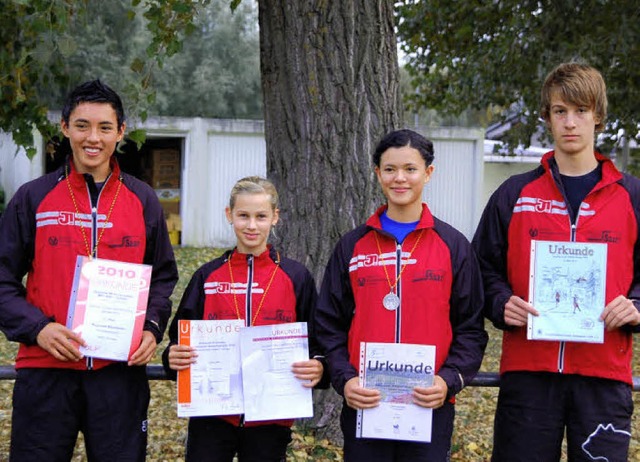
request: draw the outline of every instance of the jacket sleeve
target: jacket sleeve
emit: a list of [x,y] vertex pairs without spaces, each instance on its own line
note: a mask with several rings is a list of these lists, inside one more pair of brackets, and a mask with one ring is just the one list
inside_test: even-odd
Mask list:
[[37,336],[42,329],[53,320],[45,316],[41,310],[26,300],[26,291],[22,281],[25,274],[29,271],[34,254],[35,228],[35,216],[36,204],[26,185],[19,189],[7,206],[5,211],[0,218],[0,281],[0,328],[8,340],[19,342],[29,345],[35,344]]
[[[629,291],[626,295],[629,299],[633,300],[634,305],[640,312],[640,180],[625,173],[624,184],[630,197],[638,231],[634,245],[633,258],[633,279]],[[640,332],[640,325],[632,326],[628,324],[621,329],[631,332],[636,333]]]
[[327,364],[321,348],[318,342],[316,333],[315,318],[318,297],[315,282],[311,274],[306,268],[302,267],[302,271],[299,275],[295,284],[296,298],[296,319],[302,322],[307,322],[308,329],[309,349],[310,358],[316,359],[322,363],[323,367],[323,375],[320,381],[314,388],[321,389],[328,388],[329,382],[329,376]]
[[337,393],[344,396],[344,386],[347,381],[359,375],[349,361],[348,344],[348,335],[355,306],[349,275],[349,260],[351,253],[343,238],[336,247],[327,265],[322,284],[315,319],[315,327],[319,343],[324,352],[333,386]]
[[158,200],[155,196],[149,197],[145,205],[144,212],[147,231],[147,240],[144,263],[152,265],[152,272],[148,304],[144,329],[153,333],[158,344],[161,341],[171,314],[171,302],[170,297],[178,280],[178,272],[163,212]]
[[477,261],[469,243],[461,234],[456,242],[452,242],[449,246],[451,254],[453,276],[450,301],[450,319],[452,330],[452,340],[446,360],[438,373],[445,381],[448,387],[448,398],[454,396],[475,377],[481,365],[484,353],[488,340],[488,335],[484,328],[483,306],[484,302],[482,279]]
[[504,184],[493,194],[485,208],[472,242],[479,263],[483,281],[485,301],[484,308],[484,315],[493,323],[495,327],[504,330],[510,328],[504,321],[505,306],[513,292],[508,280],[507,274],[508,226],[512,211],[506,196]]
[[201,267],[193,275],[183,294],[181,301],[169,327],[168,333],[169,337],[169,342],[162,354],[162,360],[163,366],[168,378],[175,381],[177,377],[177,372],[169,367],[168,356],[170,347],[178,343],[178,328],[179,320],[199,320],[203,319],[204,307],[204,288],[205,274]]

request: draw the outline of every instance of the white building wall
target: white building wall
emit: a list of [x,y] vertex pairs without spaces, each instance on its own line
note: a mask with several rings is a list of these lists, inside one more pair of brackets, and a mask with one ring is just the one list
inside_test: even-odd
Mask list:
[[266,176],[266,148],[264,138],[264,123],[260,121],[192,118],[162,118],[151,119],[136,128],[146,128],[148,138],[167,136],[184,138],[182,161],[181,194],[182,244],[192,246],[229,247],[235,242],[235,237],[224,216],[224,209],[228,202],[229,193],[234,183],[243,176],[254,175]]
[[484,169],[485,173],[482,191],[483,198],[482,202],[484,206],[488,201],[490,197],[493,193],[505,180],[514,175],[527,172],[536,168],[541,163],[539,159],[533,159],[529,162],[510,162],[506,161],[490,162],[485,162]]
[[0,132],[0,186],[5,190],[5,196],[7,201],[12,197],[20,186],[30,180],[38,177],[42,175],[44,171],[44,161],[42,155],[42,139],[38,133],[36,133],[35,145],[39,147],[36,155],[33,160],[29,160],[24,149],[17,147],[9,133]]
[[[252,121],[162,117],[149,119],[143,123],[131,124],[130,127],[145,128],[148,138],[182,138],[181,195],[182,245],[228,247],[236,241],[224,215],[224,209],[228,203],[229,193],[234,183],[242,177],[250,175],[266,175],[266,147],[264,137],[264,125],[262,121]],[[434,142],[436,168],[432,180],[425,188],[423,197],[435,215],[452,225],[471,239],[483,207],[483,131],[478,129],[423,129],[422,133]],[[8,135],[0,135],[0,182],[10,198],[21,184],[42,174],[44,170],[43,142],[37,143],[38,155],[30,162],[23,151],[15,157],[16,148]]]
[[250,175],[266,176],[266,146],[263,134],[211,132],[209,136],[209,156],[211,160],[209,164],[209,176],[212,190],[210,195],[204,203],[206,207],[210,207],[212,212],[208,225],[209,231],[209,241],[217,247],[228,247],[233,246],[236,240],[235,235],[225,216],[225,209],[228,205],[230,191],[237,180]]
[[447,128],[432,129],[421,130],[419,131],[434,143],[434,163],[435,169],[431,179],[424,189],[423,199],[429,206],[434,215],[453,226],[464,234],[467,238],[471,239],[480,217],[484,203],[482,202],[483,164],[484,150],[483,143],[484,131],[479,129]]

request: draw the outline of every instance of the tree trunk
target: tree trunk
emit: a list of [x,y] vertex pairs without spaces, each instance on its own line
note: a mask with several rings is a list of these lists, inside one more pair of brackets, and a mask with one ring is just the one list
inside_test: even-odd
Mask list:
[[[372,167],[371,154],[377,142],[385,133],[398,127],[402,119],[399,91],[399,76],[392,0],[343,1],[321,0],[259,0],[260,49],[268,175],[280,192],[280,221],[273,242],[288,256],[305,264],[320,284],[325,265],[339,237],[366,219],[381,200]],[[341,439],[337,416],[341,403],[334,391],[319,393],[316,416],[310,424],[322,428],[321,434],[337,442]]]
[[352,2],[312,0],[298,1],[276,0],[259,0],[261,70],[264,101],[268,175],[275,183],[281,193],[280,204],[282,222],[277,231],[276,243],[290,256],[303,262],[319,280],[331,251],[339,236],[364,220],[371,212],[379,198],[370,160],[372,149],[383,134],[397,127],[401,119],[400,114],[397,53],[394,29],[393,1],[387,0]]

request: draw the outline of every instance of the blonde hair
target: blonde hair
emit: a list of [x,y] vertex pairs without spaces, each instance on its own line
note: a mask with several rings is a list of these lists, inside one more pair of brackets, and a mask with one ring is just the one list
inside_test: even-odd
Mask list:
[[278,193],[273,183],[267,179],[257,176],[250,176],[238,180],[233,187],[230,194],[229,205],[229,209],[233,210],[235,205],[237,196],[241,194],[265,194],[270,196],[270,201],[272,210],[276,210],[278,206]]
[[601,131],[604,127],[604,123],[607,113],[607,105],[606,86],[600,71],[588,65],[574,62],[560,64],[547,75],[541,91],[541,104],[540,113],[542,118],[548,122],[550,117],[551,99],[554,94],[558,94],[563,101],[588,108],[593,111],[597,123],[594,130]]

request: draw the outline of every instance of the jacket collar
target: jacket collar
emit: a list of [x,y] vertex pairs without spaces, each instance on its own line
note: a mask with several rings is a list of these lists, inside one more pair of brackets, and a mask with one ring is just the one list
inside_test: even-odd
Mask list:
[[[422,203],[422,212],[421,217],[416,227],[416,230],[420,229],[433,228],[434,224],[434,218],[431,212],[426,203]],[[388,206],[385,204],[377,209],[367,220],[365,224],[370,227],[378,230],[382,230],[380,218],[383,212],[387,210]]]

